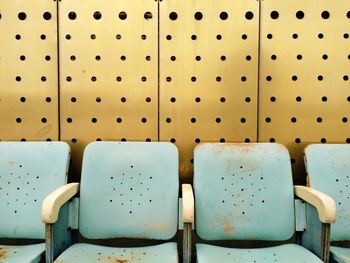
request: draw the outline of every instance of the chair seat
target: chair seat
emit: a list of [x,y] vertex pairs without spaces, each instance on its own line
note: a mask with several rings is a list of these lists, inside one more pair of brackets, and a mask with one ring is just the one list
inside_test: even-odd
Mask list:
[[331,246],[330,249],[331,255],[333,258],[335,260],[340,263],[346,263],[350,262],[350,248],[339,247]]
[[151,263],[178,263],[177,244],[175,243],[169,243],[153,246],[130,248],[124,248],[110,247],[81,243],[77,243],[70,247],[65,251],[56,259],[55,263],[63,262],[68,263],[82,263],[117,262],[124,263],[128,262]]
[[210,263],[214,262],[227,263],[239,262],[240,263],[250,263],[254,262],[261,263],[271,263],[275,262],[282,263],[322,263],[322,260],[310,252],[306,249],[298,245],[294,244],[289,244],[278,246],[264,248],[246,249],[227,248],[203,244],[197,244],[197,253],[198,263]]
[[44,259],[45,244],[43,243],[41,244],[28,245],[20,246],[10,246],[0,245],[0,263],[36,263],[40,262],[43,257]]

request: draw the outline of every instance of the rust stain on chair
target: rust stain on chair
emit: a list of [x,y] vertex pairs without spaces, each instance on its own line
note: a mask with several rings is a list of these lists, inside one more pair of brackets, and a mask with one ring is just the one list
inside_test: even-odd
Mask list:
[[8,250],[9,249],[1,248],[0,246],[0,260],[5,259],[7,258]]

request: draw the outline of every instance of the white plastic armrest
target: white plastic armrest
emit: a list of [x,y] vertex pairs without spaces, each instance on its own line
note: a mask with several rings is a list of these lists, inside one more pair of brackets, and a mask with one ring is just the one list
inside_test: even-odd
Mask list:
[[182,202],[183,222],[186,223],[194,223],[194,199],[193,195],[192,186],[189,184],[183,184],[182,187]]
[[57,189],[44,199],[42,206],[41,213],[42,222],[46,224],[52,224],[56,222],[58,217],[59,212],[61,207],[76,194],[79,192],[79,183],[71,183],[63,186]]
[[319,218],[322,223],[334,223],[336,218],[336,207],[335,203],[333,199],[327,195],[317,190],[313,189],[309,187],[301,186],[294,186],[295,194],[295,195],[299,197],[310,204],[314,206],[317,210]]

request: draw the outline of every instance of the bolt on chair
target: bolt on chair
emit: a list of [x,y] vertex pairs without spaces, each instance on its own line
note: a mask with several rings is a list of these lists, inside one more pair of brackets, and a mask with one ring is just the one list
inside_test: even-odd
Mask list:
[[[56,224],[61,205],[79,192],[81,197],[77,200],[79,207],[69,216],[77,219],[70,228],[77,229],[84,238],[92,240],[100,239],[131,238],[153,239],[161,241],[168,241],[177,233],[178,223],[178,193],[179,189],[178,168],[178,150],[173,144],[158,142],[93,142],[88,145],[84,151],[80,191],[58,191],[47,198],[43,204],[42,213],[42,218],[47,227]],[[86,263],[91,262],[108,262],[173,263],[178,262],[177,244],[173,242],[163,242],[159,245],[139,247],[110,247],[85,243],[76,243],[63,250],[51,235],[46,237],[49,244],[47,262],[51,262],[57,257],[56,262]]]
[[[333,200],[321,192],[302,186],[293,187],[290,157],[287,149],[283,145],[269,143],[229,144],[204,143],[195,148],[194,157],[194,185],[196,234],[202,239],[207,241],[224,240],[236,240],[289,241],[295,234],[296,230],[300,232],[299,244],[285,244],[277,246],[258,248],[229,248],[200,243],[196,244],[197,263],[219,262],[223,263],[234,262],[246,263],[255,262],[278,262],[289,263],[306,262],[310,263],[327,262],[328,258],[327,248],[330,225],[335,219],[335,208]],[[192,193],[190,185],[184,185],[182,190],[186,192],[183,205],[189,216],[185,221],[190,227],[193,222],[193,208],[191,207]],[[191,249],[187,248],[185,255],[189,261]],[[295,195],[304,200],[306,204],[299,200],[295,201]]]
[[[332,224],[331,241],[350,241],[350,145],[344,144],[312,144],[305,149],[304,153],[306,169],[308,173],[308,183],[311,187],[327,194],[335,200],[337,212],[335,224]],[[333,245],[330,247],[331,261],[335,262],[344,263],[350,262],[350,248],[342,247]]]
[[[33,244],[28,244],[25,239],[33,239],[31,243],[37,241],[43,240],[45,236],[45,229],[43,224],[40,219],[40,212],[42,203],[44,198],[59,187],[67,183],[67,174],[70,156],[70,149],[67,143],[60,142],[0,142],[0,248],[0,263],[30,263],[43,262],[45,250],[45,243]],[[26,244],[24,245],[11,245],[8,243],[20,243]]]

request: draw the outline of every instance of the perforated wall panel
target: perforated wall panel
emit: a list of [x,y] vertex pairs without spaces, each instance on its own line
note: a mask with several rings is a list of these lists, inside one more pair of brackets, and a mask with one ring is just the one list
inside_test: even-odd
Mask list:
[[1,0],[0,5],[0,118],[0,140],[58,140],[58,89],[57,56],[57,1],[37,0],[18,0],[14,1],[8,0]]
[[160,140],[174,142],[180,148],[180,174],[183,179],[190,179],[192,175],[193,150],[197,143],[206,141],[223,142],[245,142],[255,141],[257,136],[257,99],[259,2],[254,0],[244,1],[199,1],[165,0],[159,3],[160,9]]

